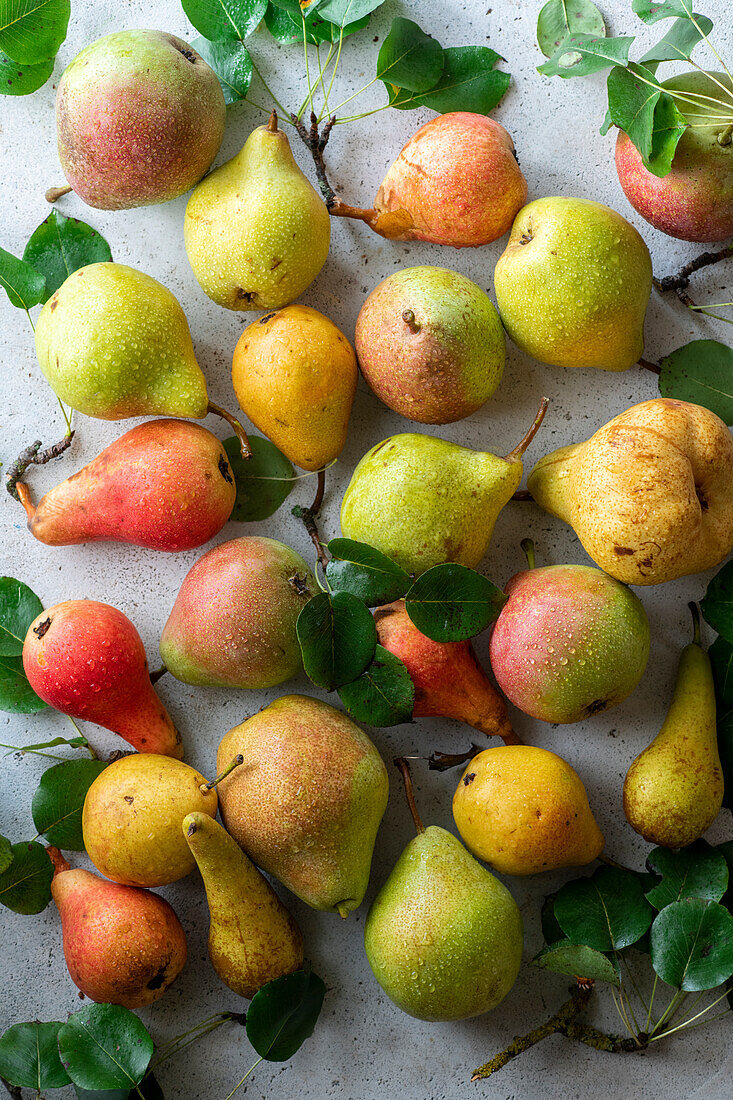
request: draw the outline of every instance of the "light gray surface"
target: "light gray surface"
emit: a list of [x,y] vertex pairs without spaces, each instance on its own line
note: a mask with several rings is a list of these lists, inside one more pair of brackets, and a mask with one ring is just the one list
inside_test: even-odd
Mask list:
[[[330,990],[316,1034],[289,1064],[259,1066],[246,1086],[247,1096],[305,1100],[373,1100],[387,1094],[406,1100],[442,1100],[474,1093],[499,1100],[571,1100],[580,1096],[697,1097],[719,1100],[730,1094],[727,1019],[676,1038],[640,1058],[604,1055],[555,1037],[522,1056],[489,1083],[469,1086],[470,1071],[556,1008],[565,997],[567,980],[524,967],[513,991],[493,1015],[453,1025],[423,1024],[402,1014],[383,996],[366,963],[361,942],[366,905],[344,922],[287,898],[305,933],[307,956]],[[483,0],[413,0],[401,7],[389,0],[369,29],[344,45],[343,97],[372,77],[377,49],[394,13],[412,15],[445,45],[489,42],[507,58],[515,80],[495,116],[512,132],[532,198],[552,193],[604,200],[637,225],[650,246],[657,275],[673,271],[700,249],[665,237],[635,217],[619,188],[612,160],[613,139],[597,133],[604,113],[604,74],[581,81],[549,81],[534,71],[541,59],[533,33],[540,0],[496,0],[489,13]],[[584,724],[553,728],[513,714],[522,737],[561,752],[580,771],[613,857],[641,867],[647,847],[624,822],[619,794],[627,765],[658,729],[670,695],[679,648],[688,638],[687,600],[701,598],[709,577],[699,576],[640,592],[652,622],[652,655],[642,684],[628,702]],[[20,510],[3,492],[0,504],[1,572],[24,579],[49,606],[65,598],[88,597],[113,603],[129,615],[139,629],[155,667],[157,640],[182,579],[200,552],[169,556],[113,544],[51,549],[30,540]],[[636,369],[624,374],[553,369],[529,360],[510,345],[504,380],[495,396],[477,415],[436,433],[465,444],[505,454],[530,423],[542,393],[553,399],[544,428],[527,455],[530,464],[556,446],[584,439],[611,416],[657,394],[654,376]],[[234,407],[228,367],[236,339],[252,315],[227,313],[206,299],[191,274],[182,245],[184,201],[117,214],[90,210],[72,195],[60,204],[64,212],[86,219],[107,236],[115,258],[156,276],[178,296],[187,314],[213,400]],[[491,292],[493,266],[505,242],[472,251],[385,242],[360,224],[335,221],[330,260],[302,300],[325,312],[352,338],[355,318],[367,291],[398,266],[426,263],[455,267]],[[0,244],[17,254],[48,211],[43,191],[62,181],[55,150],[52,84],[27,99],[0,99],[5,184],[0,193]],[[62,1018],[80,1005],[63,960],[58,916],[53,905],[39,916],[21,917],[0,908],[0,1022]],[[33,438],[49,442],[63,434],[57,403],[38,371],[28,321],[0,295],[3,406],[0,412],[0,458],[5,465]],[[217,1011],[245,1007],[215,976],[206,957],[207,910],[199,879],[193,875],[165,890],[189,934],[190,962],[163,1000],[140,1014],[159,1042]],[[388,164],[429,112],[385,112],[335,132],[327,153],[332,176],[349,202],[368,206]],[[210,774],[221,734],[285,690],[319,693],[303,678],[266,693],[239,693],[191,688],[165,677],[159,689],[183,733],[190,763]],[[224,1027],[163,1069],[160,1076],[167,1098],[222,1100],[254,1059],[242,1033]],[[500,584],[524,564],[518,540],[532,534],[542,563],[588,560],[569,529],[528,504],[509,504],[500,516],[484,571]],[[54,78],[83,45],[114,29],[152,25],[194,38],[177,0],[115,4],[77,0]],[[329,476],[322,533],[336,535],[339,500],[354,464],[371,444],[410,425],[381,406],[360,381],[346,450]],[[699,319],[654,294],[647,318],[647,357],[657,359],[697,334],[730,338],[726,325]],[[0,832],[18,840],[33,835],[29,803],[46,761],[4,757]],[[426,720],[372,734],[384,755],[466,747],[472,731],[454,723]],[[29,479],[37,495],[85,463],[128,427],[79,417],[74,451],[61,463],[33,471]],[[368,902],[412,833],[397,774],[390,768],[392,791],[376,850]],[[293,107],[303,98],[299,48],[278,50],[262,30],[251,41],[252,49],[280,98]],[[314,486],[308,478],[272,520],[246,527],[228,524],[217,540],[259,532],[287,541],[310,558],[310,544],[289,506],[310,501]],[[542,898],[570,875],[562,873],[509,882],[526,919],[526,960],[540,947],[539,911]],[[417,796],[424,820],[452,827],[450,801],[457,777],[415,768]],[[51,713],[26,718],[0,714],[0,741],[22,744],[71,731],[63,716]],[[231,109],[219,163],[235,152],[262,117],[249,106]],[[733,55],[729,0],[706,0],[700,7],[716,20],[716,42]],[[611,34],[642,29],[625,0],[605,0]],[[700,277],[699,299],[728,300],[729,272],[723,266]],[[719,841],[731,834],[726,810],[709,835]],[[87,732],[106,750],[118,740],[89,726]],[[620,1025],[604,993],[606,1027]],[[224,437],[223,426],[212,418],[206,426]],[[293,141],[297,157],[308,172],[304,151]],[[477,648],[485,659],[488,639],[482,637]]]

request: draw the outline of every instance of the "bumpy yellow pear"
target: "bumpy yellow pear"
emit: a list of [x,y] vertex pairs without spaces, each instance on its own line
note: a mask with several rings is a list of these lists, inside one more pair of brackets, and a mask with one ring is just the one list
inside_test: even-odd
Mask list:
[[207,176],[195,189],[187,205],[184,229],[185,246],[193,272],[205,293],[219,305],[232,310],[278,309],[297,298],[317,276],[328,255],[330,240],[330,218],[327,208],[294,160],[287,137],[278,127],[275,111],[266,126],[255,128],[239,154]]

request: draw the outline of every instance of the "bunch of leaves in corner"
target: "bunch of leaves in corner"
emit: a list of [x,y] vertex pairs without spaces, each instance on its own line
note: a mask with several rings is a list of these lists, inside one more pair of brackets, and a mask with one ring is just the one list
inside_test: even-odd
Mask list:
[[45,84],[53,71],[56,55],[66,36],[70,14],[70,0],[46,0],[42,3],[28,3],[24,0],[0,0],[0,94],[21,96],[30,94]]

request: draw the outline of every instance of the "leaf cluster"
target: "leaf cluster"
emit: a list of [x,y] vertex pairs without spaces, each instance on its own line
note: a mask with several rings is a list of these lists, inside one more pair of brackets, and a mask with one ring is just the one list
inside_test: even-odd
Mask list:
[[53,71],[56,55],[66,36],[70,14],[70,0],[3,0],[0,4],[0,94],[21,96],[30,94],[45,84]]

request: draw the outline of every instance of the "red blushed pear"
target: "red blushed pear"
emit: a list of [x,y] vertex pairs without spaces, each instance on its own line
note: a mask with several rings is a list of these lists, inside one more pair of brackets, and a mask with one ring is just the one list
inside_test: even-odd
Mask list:
[[184,931],[172,907],[161,897],[147,890],[113,883],[83,869],[72,869],[57,848],[48,848],[55,870],[51,891],[61,917],[64,953],[70,976],[81,992],[95,1002],[117,1004],[132,1009],[147,1005],[159,999],[182,970],[187,958],[187,945]]
[[183,757],[183,748],[180,736],[151,683],[143,643],[135,627],[123,613],[109,605],[89,600],[70,600],[45,610],[30,625],[23,645],[23,666],[32,688],[46,703],[70,717],[95,723],[120,735],[140,752]]

